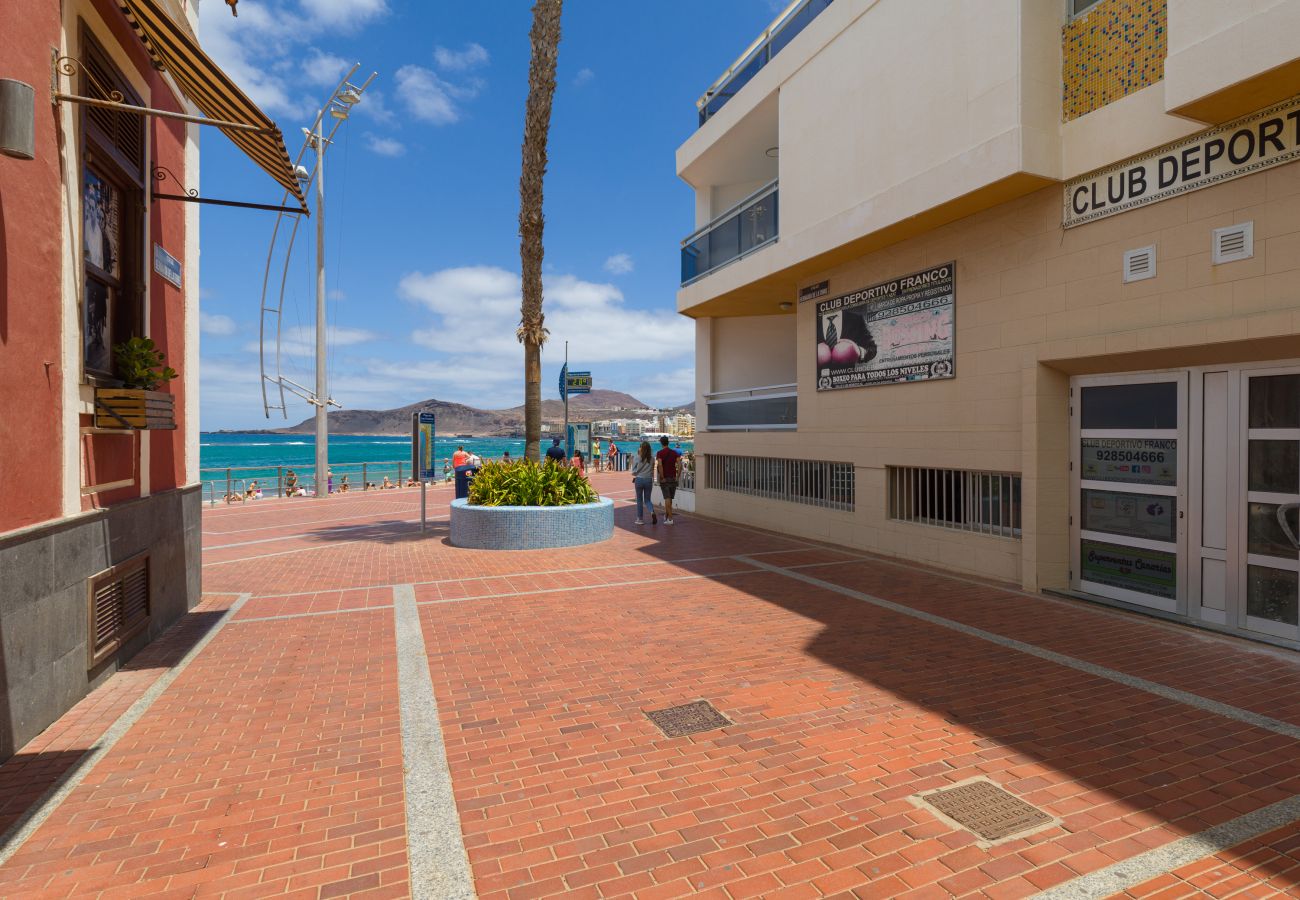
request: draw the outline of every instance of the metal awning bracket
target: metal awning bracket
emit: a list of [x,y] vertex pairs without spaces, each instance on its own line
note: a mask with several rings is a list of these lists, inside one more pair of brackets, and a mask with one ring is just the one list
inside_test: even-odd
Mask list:
[[183,194],[160,193],[156,191],[151,193],[151,200],[174,200],[186,202],[273,211],[311,216],[306,206],[300,208],[269,204],[206,198],[200,197],[198,190],[185,188],[178,178],[168,168],[161,166],[155,166],[152,171],[154,180],[159,183],[165,182],[169,179],[178,185]]
[[[51,91],[52,103],[69,102],[100,107],[137,115],[159,117],[218,127],[229,130],[259,133],[275,133],[277,129],[244,123],[227,121],[124,103],[125,97],[121,92],[108,89],[97,81],[94,75],[76,58],[68,56],[58,56],[56,50],[52,66],[52,78]],[[79,73],[85,74],[108,99],[95,98],[66,93],[60,90],[59,79],[60,75],[71,77]]]

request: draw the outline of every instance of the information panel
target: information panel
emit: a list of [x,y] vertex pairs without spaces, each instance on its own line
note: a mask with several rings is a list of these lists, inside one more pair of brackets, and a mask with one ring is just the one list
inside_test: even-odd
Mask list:
[[1084,539],[1081,543],[1081,576],[1083,581],[1132,591],[1167,599],[1176,599],[1176,555],[1172,552],[1151,551]]
[[1082,438],[1081,443],[1081,479],[1138,484],[1173,486],[1177,485],[1177,441],[1172,439],[1108,438]]
[[412,416],[412,470],[415,477],[422,482],[436,479],[436,474],[434,467],[435,423],[435,412],[414,412]]
[[817,303],[817,391],[821,391],[954,377],[954,261],[942,265]]

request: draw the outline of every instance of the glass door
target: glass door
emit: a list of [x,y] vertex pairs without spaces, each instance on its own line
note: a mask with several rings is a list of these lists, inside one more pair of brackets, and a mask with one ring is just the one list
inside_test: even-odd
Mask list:
[[1242,536],[1246,550],[1246,565],[1240,575],[1240,626],[1250,631],[1300,641],[1300,367],[1283,369],[1264,369],[1243,371],[1244,460],[1243,493],[1245,508]]
[[1178,373],[1076,379],[1072,388],[1072,468],[1076,477],[1072,499],[1072,587],[1084,592],[1171,613],[1185,610],[1183,543],[1184,482],[1186,469],[1186,375]]

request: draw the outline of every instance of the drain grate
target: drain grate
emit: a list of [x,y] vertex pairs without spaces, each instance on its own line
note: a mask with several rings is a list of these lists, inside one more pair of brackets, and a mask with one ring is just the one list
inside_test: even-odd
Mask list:
[[728,726],[732,723],[715,709],[709,702],[701,700],[690,703],[659,710],[645,712],[648,718],[668,737],[679,737]]
[[921,799],[963,827],[991,842],[1052,822],[1050,816],[988,781],[981,780],[923,795]]

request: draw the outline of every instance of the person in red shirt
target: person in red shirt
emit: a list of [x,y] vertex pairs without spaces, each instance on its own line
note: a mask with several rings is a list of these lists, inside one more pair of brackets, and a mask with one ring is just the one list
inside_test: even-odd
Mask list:
[[460,445],[453,455],[452,460],[453,469],[470,463],[470,454],[465,451],[463,445]]
[[[673,501],[677,484],[680,455],[669,446],[669,438],[663,435],[660,439],[661,448],[656,455],[655,467],[664,501],[665,513],[664,525],[673,525]],[[656,518],[652,511],[652,525]]]

